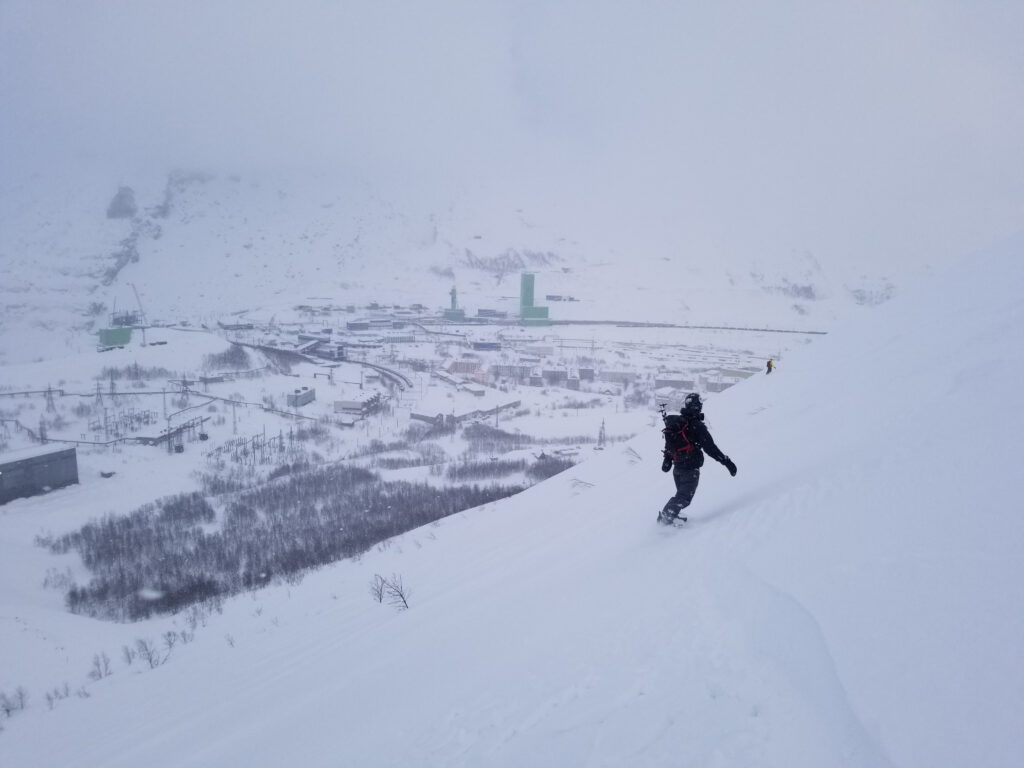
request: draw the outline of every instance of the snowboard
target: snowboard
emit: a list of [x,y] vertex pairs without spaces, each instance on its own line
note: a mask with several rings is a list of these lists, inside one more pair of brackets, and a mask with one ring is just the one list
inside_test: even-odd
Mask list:
[[675,518],[669,518],[663,517],[661,511],[659,511],[656,519],[657,519],[658,524],[667,527],[673,527],[680,528],[685,526],[683,524],[687,522],[687,517],[682,515]]

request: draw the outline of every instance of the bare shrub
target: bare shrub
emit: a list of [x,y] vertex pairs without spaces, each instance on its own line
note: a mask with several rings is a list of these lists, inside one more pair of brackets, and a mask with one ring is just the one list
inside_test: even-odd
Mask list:
[[203,368],[207,370],[224,369],[237,370],[241,370],[250,368],[252,364],[249,355],[244,347],[233,343],[228,350],[220,353],[209,354],[204,357],[203,364]]
[[70,568],[66,568],[64,572],[61,572],[52,567],[47,569],[42,587],[63,590],[71,588],[74,584],[74,580]]
[[25,710],[28,702],[28,691],[24,688],[20,686],[11,695],[4,692],[0,692],[0,711],[8,718],[12,717],[14,713]]
[[115,381],[126,380],[134,382],[158,379],[169,379],[174,377],[175,373],[168,369],[160,366],[141,366],[136,362],[130,365],[120,366],[104,366],[95,379],[102,381]]
[[161,657],[160,653],[155,644],[148,640],[140,639],[136,641],[135,647],[138,658],[142,659],[152,669],[162,664],[165,659]]
[[536,481],[541,481],[551,477],[574,466],[574,462],[570,460],[562,458],[550,456],[543,456],[526,470],[527,476]]
[[527,466],[526,460],[465,461],[458,464],[450,464],[445,473],[446,477],[450,480],[456,481],[477,480],[504,476],[525,470]]
[[393,575],[390,579],[385,582],[385,588],[389,603],[400,610],[405,610],[409,608],[408,599],[410,595],[409,591],[404,585],[401,576],[397,575]]
[[386,579],[379,574],[375,574],[370,584],[370,594],[378,603],[382,603],[385,596],[387,582]]
[[92,666],[88,675],[91,680],[99,680],[109,676],[112,674],[110,659],[106,653],[94,654]]
[[70,690],[69,686],[66,682],[62,688],[55,688],[45,694],[45,699],[47,703],[47,707],[51,710],[55,707],[57,702],[70,697]]

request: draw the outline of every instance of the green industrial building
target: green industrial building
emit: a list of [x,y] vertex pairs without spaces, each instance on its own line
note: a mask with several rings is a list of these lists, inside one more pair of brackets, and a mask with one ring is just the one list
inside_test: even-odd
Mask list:
[[128,327],[116,327],[112,328],[100,329],[98,333],[99,342],[99,347],[107,347],[124,346],[130,343],[132,335],[132,328]]
[[522,273],[521,278],[520,305],[520,318],[521,324],[531,326],[546,326],[550,324],[548,312],[548,307],[534,306],[534,283],[535,275],[531,273]]

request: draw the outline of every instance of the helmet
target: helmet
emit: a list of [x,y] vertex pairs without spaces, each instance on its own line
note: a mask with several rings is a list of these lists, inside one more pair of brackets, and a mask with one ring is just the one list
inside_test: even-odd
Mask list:
[[689,394],[685,397],[682,412],[701,412],[703,403],[699,394],[695,392]]

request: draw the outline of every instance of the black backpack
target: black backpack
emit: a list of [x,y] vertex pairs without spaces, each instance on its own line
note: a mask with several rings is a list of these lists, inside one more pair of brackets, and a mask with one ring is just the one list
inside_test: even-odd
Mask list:
[[665,445],[664,452],[667,457],[675,460],[692,452],[696,447],[690,440],[686,432],[688,421],[681,415],[672,414],[664,416],[664,427],[662,431],[665,439]]

